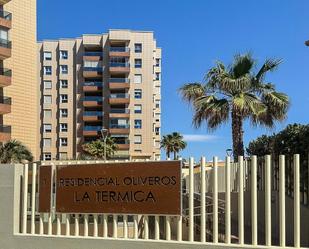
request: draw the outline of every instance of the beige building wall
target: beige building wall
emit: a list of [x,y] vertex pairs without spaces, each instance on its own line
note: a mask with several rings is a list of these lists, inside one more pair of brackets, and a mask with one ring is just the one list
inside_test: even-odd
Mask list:
[[[100,138],[100,132],[85,131],[85,126],[93,125],[97,127],[106,127],[112,136],[122,135],[128,135],[129,145],[118,145],[122,148],[115,155],[125,158],[138,159],[160,159],[160,141],[161,111],[160,107],[161,67],[161,49],[156,47],[156,43],[153,32],[144,32],[125,30],[110,30],[107,34],[97,35],[84,35],[80,38],[38,42],[38,63],[40,94],[40,133],[41,141],[38,146],[43,160],[46,153],[51,153],[51,159],[61,159],[60,153],[67,153],[67,159],[77,158],[81,152],[81,146],[89,136],[93,139]],[[131,50],[125,57],[131,65],[127,72],[122,71],[114,73],[110,69],[110,63],[112,56],[110,52],[110,47],[119,44]],[[124,102],[130,114],[120,113],[111,115],[111,107],[110,100],[111,94],[118,91],[129,93],[129,99]],[[102,69],[102,75],[86,77],[83,67],[85,62],[98,61],[98,55],[84,54],[90,50],[103,55],[100,61]],[[130,127],[128,131],[124,129],[119,129],[119,134],[114,128],[111,133],[110,120],[115,117],[120,118],[128,118]],[[110,83],[110,77],[124,77],[130,81],[129,86],[117,89],[111,88]],[[85,106],[84,97],[92,95],[100,98],[103,106]],[[103,82],[102,89],[92,92],[84,89],[84,82],[93,82],[91,81]],[[98,118],[88,121],[90,117],[85,115],[86,111],[97,111],[102,112],[102,119]],[[62,62],[58,59],[60,50],[68,51],[68,59]],[[67,122],[68,132],[59,134],[59,123]],[[62,77],[68,80],[68,89],[61,89],[58,84]],[[68,118],[61,120],[59,113],[61,108],[68,108]],[[67,137],[69,144],[65,147],[58,146],[60,137]],[[61,94],[68,94],[69,103],[61,104],[59,98]],[[68,65],[68,74],[61,76],[60,69],[61,64]],[[52,89],[47,90],[43,88],[44,80],[52,80]],[[52,66],[52,75],[43,75],[44,66]],[[52,117],[47,119],[43,117],[44,108],[52,111]],[[52,104],[43,103],[44,95],[52,96]],[[43,60],[44,52],[52,52],[52,60]],[[44,124],[51,124],[53,130],[47,133],[43,131]],[[52,139],[51,146],[43,146],[44,137]],[[142,59],[142,68],[135,68],[135,59]],[[135,129],[135,120],[142,120],[142,129]],[[135,52],[135,44],[142,44],[142,53]],[[142,99],[135,98],[135,90],[142,90]],[[135,113],[135,105],[142,105],[142,113]],[[142,76],[142,83],[136,83],[134,79],[137,74]],[[142,144],[135,143],[135,138],[139,134],[142,138]],[[120,52],[116,57],[123,58],[124,53]],[[156,72],[160,74],[157,80]],[[121,106],[122,100],[117,100]]]
[[36,21],[36,0],[13,0],[4,5],[4,9],[12,13],[12,27],[9,33],[10,40],[12,41],[12,56],[4,61],[4,67],[12,69],[12,84],[4,89],[4,95],[12,97],[11,113],[4,116],[4,124],[11,125],[11,138],[19,140],[29,147],[36,160],[39,155],[38,148],[37,149],[38,139],[37,132],[38,128],[36,120],[37,118],[37,71],[36,73],[37,67]]

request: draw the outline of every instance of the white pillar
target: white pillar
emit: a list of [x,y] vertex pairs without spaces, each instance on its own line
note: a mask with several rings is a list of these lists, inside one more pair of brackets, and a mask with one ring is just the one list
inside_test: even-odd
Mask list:
[[24,169],[23,176],[24,174],[23,181],[23,220],[22,233],[25,234],[27,233],[27,208],[28,184],[28,164],[26,164],[24,165]]
[[202,157],[201,160],[201,242],[206,242],[206,184],[205,169],[206,161],[205,157]]
[[37,167],[36,163],[33,163],[32,168],[32,185],[31,202],[31,234],[35,234],[35,218],[36,200],[36,181],[37,171]]
[[189,162],[189,241],[194,241],[194,158],[192,157],[190,157]]
[[300,158],[299,154],[295,154],[294,157],[294,247],[296,248],[300,248]]
[[218,171],[218,159],[219,158],[215,157],[213,159],[213,243],[218,243]]
[[225,164],[225,243],[230,244],[231,242],[231,194],[230,185],[231,187],[230,178],[231,180],[230,173],[230,166],[231,168],[230,161],[230,157],[226,157]]
[[286,245],[286,226],[285,207],[285,157],[284,155],[280,155],[279,160],[279,218],[280,238],[280,246],[284,248]]
[[238,159],[238,183],[239,187],[238,204],[238,229],[239,235],[238,233],[239,239],[239,244],[243,245],[244,243],[244,161],[243,156],[239,156]]
[[252,243],[253,245],[257,245],[258,241],[257,240],[258,229],[257,228],[257,158],[256,156],[252,156],[251,159],[251,202],[252,224]]
[[270,155],[266,155],[265,158],[265,232],[266,238],[265,236],[266,246],[271,246],[271,157]]

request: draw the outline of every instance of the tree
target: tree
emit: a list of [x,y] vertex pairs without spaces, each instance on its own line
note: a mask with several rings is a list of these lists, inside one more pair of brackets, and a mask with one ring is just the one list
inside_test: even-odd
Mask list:
[[173,153],[174,155],[174,160],[178,159],[177,158],[177,154],[186,147],[187,143],[183,140],[183,136],[180,133],[176,132],[171,133],[173,134],[164,135],[162,140],[161,143],[161,148],[163,148],[165,149],[167,158],[170,158],[170,154]]
[[266,74],[277,69],[282,60],[274,59],[267,59],[258,71],[255,71],[256,62],[249,53],[242,55],[236,55],[232,64],[226,67],[221,61],[217,62],[216,65],[207,72],[204,83],[188,83],[179,89],[183,99],[193,106],[194,112],[193,121],[194,127],[199,128],[205,122],[210,131],[214,130],[231,119],[232,128],[233,153],[235,162],[238,156],[244,155],[243,132],[243,125],[244,121],[250,119],[252,126],[262,125],[266,127],[273,127],[277,121],[283,121],[286,117],[287,112],[289,105],[289,99],[287,95],[275,90],[275,85],[265,81]]
[[[105,150],[104,145],[105,147],[104,141],[100,140],[96,140],[91,142],[83,144],[82,147],[85,153],[91,156],[95,159],[104,159],[104,152]],[[116,151],[118,148],[117,144],[115,142],[114,138],[113,138],[109,136],[106,139],[106,154],[107,158],[109,158],[113,155],[114,155]]]
[[15,140],[10,141],[0,145],[0,162],[3,163],[15,163],[32,162],[33,160],[33,156],[30,150],[24,145],[19,141]]

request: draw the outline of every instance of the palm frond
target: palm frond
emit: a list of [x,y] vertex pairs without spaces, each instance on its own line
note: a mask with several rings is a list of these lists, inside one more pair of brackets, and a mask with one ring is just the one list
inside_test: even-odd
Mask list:
[[205,93],[205,87],[200,83],[187,83],[179,89],[180,95],[182,96],[183,100],[188,101],[189,103],[193,101],[197,98],[203,96]]
[[255,77],[258,82],[263,81],[264,77],[267,72],[271,72],[277,69],[278,67],[283,61],[282,59],[266,59],[266,60],[258,72]]
[[255,64],[255,61],[250,53],[249,53],[241,55],[241,54],[234,55],[234,61],[229,70],[231,75],[236,79],[246,75],[250,73]]

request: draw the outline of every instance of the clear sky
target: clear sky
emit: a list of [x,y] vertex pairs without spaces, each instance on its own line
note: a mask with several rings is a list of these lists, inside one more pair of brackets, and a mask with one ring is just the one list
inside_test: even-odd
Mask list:
[[250,51],[261,63],[265,58],[272,57],[282,58],[284,62],[277,71],[271,74],[267,80],[276,84],[278,89],[289,94],[292,104],[288,114],[288,119],[273,130],[251,128],[248,123],[245,127],[245,143],[264,133],[269,134],[283,128],[289,123],[309,123],[309,47],[304,47],[304,41],[309,39],[309,0],[257,0],[253,1],[243,0],[225,0],[221,1],[213,0],[180,0],[176,1],[162,0],[151,1],[139,0],[119,0],[115,1],[97,0],[80,1],[66,0],[38,0],[38,39],[55,39],[65,37],[78,37],[85,33],[104,33],[111,29],[153,30],[159,46],[163,48],[162,71],[162,134],[177,131],[186,135],[189,147],[182,153],[183,157],[193,156],[198,157],[202,155],[209,157],[216,155],[223,159],[225,155],[225,150],[231,147],[231,126],[229,122],[213,133],[208,133],[206,127],[196,130],[192,126],[192,112],[186,103],[182,102],[176,90],[185,82],[201,81],[206,71],[219,59],[226,63],[230,62],[234,54]]

